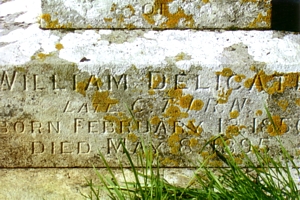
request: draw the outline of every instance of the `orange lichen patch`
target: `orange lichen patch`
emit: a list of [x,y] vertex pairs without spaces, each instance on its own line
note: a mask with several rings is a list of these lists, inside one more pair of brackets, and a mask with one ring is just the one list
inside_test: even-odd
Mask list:
[[230,89],[225,92],[224,89],[225,88],[221,88],[223,89],[218,91],[218,96],[217,103],[219,104],[223,104],[227,103],[230,95],[231,95],[232,91],[232,89]]
[[111,12],[116,11],[117,5],[114,3],[113,3],[110,10]]
[[156,75],[152,77],[152,88],[157,88],[162,82],[163,84],[163,78],[160,74],[156,74]]
[[257,110],[256,112],[256,116],[261,116],[263,114],[262,110]]
[[240,130],[247,127],[243,126],[239,126],[233,125],[229,125],[228,127],[227,125],[226,132],[226,137],[230,139],[234,137],[235,136],[239,135],[240,134]]
[[253,64],[250,68],[251,71],[256,71],[256,68]]
[[150,124],[154,125],[158,125],[161,121],[159,117],[157,116],[155,116],[151,118],[150,123]]
[[43,60],[46,59],[47,56],[49,56],[49,54],[39,53],[37,54],[38,58]]
[[131,29],[137,28],[136,27],[134,24],[130,23],[131,24],[126,24],[125,27],[130,30]]
[[177,61],[186,60],[190,60],[191,58],[191,56],[186,54],[182,52],[180,53],[175,56],[175,60]]
[[56,49],[59,50],[63,49],[64,47],[61,43],[57,43],[55,46]]
[[109,91],[104,91],[102,92],[96,91],[92,97],[92,101],[93,107],[94,107],[96,112],[107,112],[112,104],[117,104],[119,101],[116,99],[111,99],[109,96]]
[[179,165],[178,161],[171,159],[167,157],[168,158],[162,158],[164,159],[159,162],[164,166],[174,166],[175,167]]
[[281,120],[280,116],[279,116],[275,115],[277,116],[272,116],[272,119],[274,123],[274,126],[272,123],[268,125],[267,130],[267,131],[271,136],[275,136],[282,135],[286,132],[287,132],[287,125]]
[[230,118],[237,118],[239,116],[239,112],[237,110],[233,110],[235,111],[230,112]]
[[177,133],[173,133],[168,139],[168,141],[167,141],[170,148],[170,152],[173,154],[178,154],[180,149],[180,139],[181,141],[179,134]]
[[278,101],[278,105],[283,111],[287,111],[286,110],[289,104],[287,100],[282,100]]
[[183,10],[180,8],[179,7],[176,13],[170,13],[168,3],[170,3],[174,1],[172,0],[155,0],[153,10],[153,12],[149,14],[143,14],[143,17],[149,24],[154,25],[155,23],[155,16],[159,14],[165,17],[166,17],[166,21],[161,24],[160,27],[163,28],[174,28],[178,27],[180,21],[184,20],[185,25],[191,27],[193,27],[194,23],[193,17],[194,16],[185,14]]
[[164,116],[169,118],[168,122],[170,123],[168,124],[172,126],[174,123],[174,122],[178,121],[179,118],[186,118],[188,117],[188,113],[182,112],[181,111],[179,107],[174,105],[172,105],[168,107],[164,115]]
[[108,22],[111,23],[113,19],[111,18],[104,18],[104,20],[107,24]]
[[268,24],[266,25],[270,27],[271,25],[271,9],[268,9],[267,13],[263,15],[262,13],[259,13],[256,19],[255,19],[247,26],[250,28],[256,28],[261,26],[259,25],[263,23]]
[[204,160],[207,160],[207,162],[206,166],[213,167],[222,167],[224,163],[224,162],[219,159],[216,153],[210,153],[206,151],[202,151],[204,152],[200,152],[202,153],[200,154]]
[[233,71],[229,68],[225,68],[220,72],[216,72],[217,75],[220,75],[225,77],[229,77],[233,75]]
[[103,85],[103,83],[100,78],[91,77],[90,79],[87,79],[83,81],[77,83],[76,87],[76,91],[84,96],[86,96],[86,90],[88,89],[89,85],[91,85],[95,86],[99,88]]
[[108,121],[113,123],[114,125],[115,132],[119,134],[124,133],[129,131],[129,128],[131,119],[130,119],[125,116],[120,116],[106,115],[108,116],[104,116],[104,119]]
[[54,20],[54,22],[51,18],[51,15],[47,13],[41,15],[41,19],[45,21],[46,25],[46,28],[71,28],[72,26],[72,24],[71,23],[65,24],[59,24],[58,19]]
[[191,138],[189,142],[191,148],[192,147],[196,147],[198,144],[198,140],[195,138]]
[[197,99],[193,101],[191,106],[190,109],[190,110],[194,110],[198,111],[202,109],[204,105],[204,102],[202,100],[198,99]]
[[209,3],[209,0],[202,0],[202,2],[206,4],[207,3]]
[[300,106],[300,98],[298,98],[295,100],[295,104],[298,106]]
[[154,95],[155,93],[156,92],[152,89],[148,90],[148,92],[149,95]]
[[134,143],[138,141],[138,137],[133,133],[129,133],[131,134],[128,134],[127,139],[132,142]]
[[297,73],[287,73],[289,74],[285,74],[284,77],[284,86],[287,87],[296,87],[298,82],[298,78],[299,74]]
[[238,82],[243,82],[241,81],[247,77],[244,75],[235,75],[234,78],[235,81]]
[[187,125],[186,125],[188,129],[187,131],[188,135],[200,136],[203,131],[202,127],[200,126],[195,126],[194,123],[195,120],[189,120]]
[[180,99],[179,103],[180,107],[185,108],[189,108],[193,99],[193,96],[189,94],[188,95],[182,96]]
[[[272,94],[279,93],[283,93],[286,88],[295,87],[297,86],[298,79],[299,77],[299,73],[290,73],[284,74],[275,72],[275,73],[268,75],[262,70],[261,70],[252,78],[248,79],[244,82],[244,86],[247,88],[252,88],[254,85],[258,91],[259,92],[264,91],[271,95]],[[281,81],[284,80],[284,82]]]
[[131,12],[133,16],[135,14],[135,10],[133,6],[131,5],[127,5],[126,8],[128,8]]
[[240,164],[244,163],[243,162],[242,158],[238,157],[234,157],[235,163]]
[[179,99],[182,95],[182,89],[171,89],[168,91],[168,95],[169,97]]

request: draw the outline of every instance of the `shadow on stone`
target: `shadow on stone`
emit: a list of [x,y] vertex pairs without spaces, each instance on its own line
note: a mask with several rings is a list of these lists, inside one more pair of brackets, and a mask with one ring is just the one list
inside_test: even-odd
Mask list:
[[272,29],[275,30],[281,30],[299,32],[300,30],[300,12],[299,14],[300,6],[300,1],[298,0],[273,0],[272,5]]

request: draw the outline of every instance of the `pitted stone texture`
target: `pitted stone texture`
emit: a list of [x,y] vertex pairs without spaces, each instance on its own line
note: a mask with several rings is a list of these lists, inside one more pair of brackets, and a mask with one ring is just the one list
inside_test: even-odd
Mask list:
[[42,0],[42,13],[41,28],[58,29],[74,29],[78,28],[83,29],[89,28],[120,29],[148,28],[161,29],[184,29],[188,28],[201,29],[268,29],[271,27],[271,0],[240,0],[236,1],[228,0],[204,0],[200,1],[192,0],[187,1],[183,0],[138,0],[122,1],[118,0],[100,1],[63,0]]
[[[299,71],[280,73],[267,68],[265,64],[245,59],[241,64],[212,65],[208,67],[194,65],[184,70],[178,68],[173,64],[150,67],[137,67],[133,65],[120,74],[114,74],[113,65],[85,65],[85,68],[94,69],[96,73],[88,73],[69,63],[62,64],[54,63],[42,64],[37,61],[21,66],[3,67],[0,76],[0,103],[1,107],[0,136],[3,143],[0,147],[0,167],[92,167],[104,167],[105,165],[98,155],[100,151],[111,166],[119,167],[117,160],[122,160],[124,167],[129,165],[121,143],[122,141],[132,156],[136,158],[142,150],[142,142],[150,143],[153,151],[159,154],[160,165],[168,167],[192,167],[215,151],[210,145],[203,149],[206,142],[219,134],[227,141],[239,162],[243,163],[239,148],[253,156],[250,144],[258,148],[266,148],[274,155],[280,155],[279,143],[272,137],[280,135],[283,144],[295,157],[299,154],[298,145],[300,98],[299,89],[300,75]],[[228,46],[228,55],[233,56],[232,51],[237,48],[241,53],[247,48],[243,45]],[[208,164],[213,167],[219,167],[225,164],[216,157]],[[265,105],[269,109],[278,131],[276,131],[267,115]],[[189,56],[181,53],[176,59],[181,59]]]

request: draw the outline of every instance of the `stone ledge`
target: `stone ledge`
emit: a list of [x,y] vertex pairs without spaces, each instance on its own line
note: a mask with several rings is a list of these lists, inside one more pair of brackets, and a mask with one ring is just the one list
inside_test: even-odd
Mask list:
[[138,1],[120,1],[116,0],[110,1],[87,1],[81,2],[74,0],[42,0],[42,16],[41,27],[49,29],[89,29],[93,28],[110,29],[166,29],[184,29],[188,28],[199,29],[269,29],[271,26],[271,0],[257,0],[253,1],[245,0],[234,1],[228,0],[210,0],[194,1],[172,0],[164,1],[160,0]]

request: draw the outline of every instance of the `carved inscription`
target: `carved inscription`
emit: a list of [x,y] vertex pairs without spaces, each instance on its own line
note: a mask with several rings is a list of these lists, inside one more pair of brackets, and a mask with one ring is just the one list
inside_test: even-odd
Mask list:
[[[280,135],[291,142],[292,153],[298,153],[298,142],[297,138],[300,132],[300,119],[297,114],[300,106],[299,73],[282,74],[278,73],[266,73],[262,70],[252,71],[250,65],[248,72],[240,71],[238,67],[229,68],[225,67],[215,71],[198,67],[192,67],[186,71],[172,68],[152,69],[151,67],[140,70],[134,68],[128,69],[125,73],[116,75],[99,67],[99,74],[90,74],[79,72],[74,66],[65,66],[66,73],[57,67],[42,71],[43,66],[24,66],[0,72],[0,86],[1,106],[0,135],[3,141],[0,154],[1,166],[20,167],[32,166],[41,167],[57,166],[62,167],[79,167],[104,166],[98,155],[99,151],[107,157],[108,162],[113,163],[119,157],[124,156],[123,144],[132,155],[137,155],[143,150],[142,143],[149,143],[154,152],[161,154],[161,165],[181,167],[193,166],[197,160],[206,159],[208,154],[212,154],[214,149],[220,147],[218,142],[203,148],[207,141],[220,134],[229,145],[232,152],[238,156],[241,149],[250,155],[254,147],[268,151],[275,151],[279,148],[274,145],[274,136]],[[272,115],[272,122],[267,115],[265,105],[269,108]],[[210,163],[213,167],[221,164],[215,161]],[[8,162],[7,157],[12,157]]]

